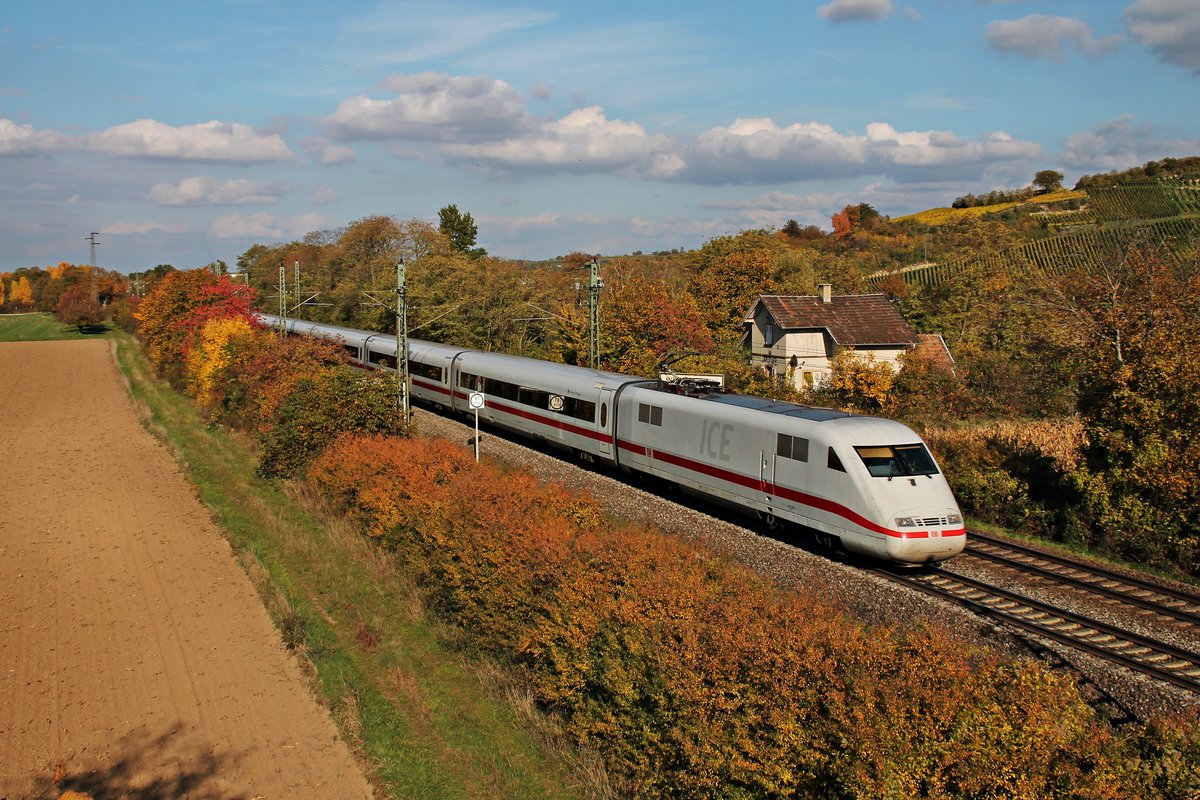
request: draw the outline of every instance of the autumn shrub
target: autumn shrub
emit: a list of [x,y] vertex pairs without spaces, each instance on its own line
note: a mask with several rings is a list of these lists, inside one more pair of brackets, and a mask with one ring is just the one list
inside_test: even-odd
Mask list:
[[986,521],[1035,535],[1057,535],[1064,528],[1061,524],[1078,498],[1079,491],[1072,473],[1078,468],[1085,433],[1080,421],[1074,417],[1056,420],[1002,421],[975,425],[925,429],[923,436],[937,458],[963,510]]
[[141,299],[137,297],[124,297],[114,303],[112,307],[112,318],[114,323],[127,333],[133,334],[137,332],[138,324],[136,314]]
[[876,360],[873,354],[868,353],[865,357],[852,349],[847,349],[837,353],[832,362],[832,369],[826,388],[826,393],[834,405],[850,410],[869,413],[878,413],[887,405],[890,392],[896,377],[896,371],[890,363]]
[[229,387],[228,374],[237,359],[248,351],[255,343],[255,330],[250,321],[242,317],[228,317],[209,320],[200,330],[196,343],[189,351],[187,357],[187,389],[203,409],[210,409],[221,404],[223,399],[219,391],[221,387]]
[[342,433],[351,431],[397,435],[405,432],[397,407],[397,379],[391,374],[363,372],[351,367],[333,366],[312,376],[300,379],[279,405],[265,432],[259,436],[259,470],[263,475],[287,477],[296,474]]
[[863,627],[823,600],[778,590],[747,570],[652,529],[614,524],[595,503],[521,472],[475,464],[464,449],[443,442],[343,435],[311,463],[308,479],[377,540],[403,555],[426,588],[431,604],[465,630],[475,645],[521,670],[542,706],[561,717],[565,730],[583,745],[604,754],[625,795],[643,797],[1017,797],[1138,797],[1151,782],[1176,788],[1195,785],[1182,760],[1200,738],[1194,719],[1147,739],[1141,733],[1122,740],[1110,734],[1070,682],[1033,663],[1012,663],[970,647],[943,628],[906,630]]
[[58,301],[55,312],[55,317],[59,322],[74,326],[79,332],[100,326],[104,318],[104,313],[88,285],[78,284],[62,294]]
[[176,382],[185,380],[186,356],[206,322],[212,319],[235,317],[251,319],[250,304],[254,298],[248,287],[235,287],[227,276],[219,276],[205,269],[169,272],[139,304],[136,316],[147,357],[158,372]]
[[213,412],[223,423],[264,436],[275,423],[281,403],[292,394],[300,381],[321,375],[332,366],[350,364],[346,352],[335,342],[308,337],[282,336],[274,332],[263,331],[249,340],[232,340],[229,347],[241,350],[231,353],[229,366],[224,372],[214,377],[214,393],[221,399]]

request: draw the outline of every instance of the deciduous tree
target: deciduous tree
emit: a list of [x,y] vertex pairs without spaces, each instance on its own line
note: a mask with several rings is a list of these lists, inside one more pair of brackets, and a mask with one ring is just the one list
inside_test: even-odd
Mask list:
[[749,231],[732,237],[721,237],[710,241],[691,257],[695,272],[691,289],[707,325],[715,340],[719,342],[737,341],[743,334],[742,320],[755,296],[774,293],[778,289],[777,272],[779,260],[788,248],[778,238],[760,231]]
[[56,318],[62,323],[75,326],[81,333],[84,329],[100,325],[103,321],[103,312],[89,286],[84,284],[78,284],[60,296],[55,314]]

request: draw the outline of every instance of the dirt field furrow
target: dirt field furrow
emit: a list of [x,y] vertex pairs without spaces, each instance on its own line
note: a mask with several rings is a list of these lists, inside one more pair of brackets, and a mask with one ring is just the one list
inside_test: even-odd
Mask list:
[[47,796],[71,787],[104,798],[370,798],[371,790],[325,712],[308,694],[298,665],[285,649],[245,574],[168,453],[141,427],[104,341],[0,344],[0,800]]

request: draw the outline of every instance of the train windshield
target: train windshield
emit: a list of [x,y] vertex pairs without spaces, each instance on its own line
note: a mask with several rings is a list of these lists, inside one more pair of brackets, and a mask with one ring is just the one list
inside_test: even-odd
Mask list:
[[905,445],[858,447],[854,448],[873,477],[900,477],[937,474],[938,470],[931,456],[922,443]]

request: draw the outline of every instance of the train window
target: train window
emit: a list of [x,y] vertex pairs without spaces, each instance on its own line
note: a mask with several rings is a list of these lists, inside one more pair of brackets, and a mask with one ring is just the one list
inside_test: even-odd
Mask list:
[[589,422],[594,422],[595,418],[595,403],[565,396],[564,400],[563,413],[579,420]]
[[344,350],[348,352],[351,357],[357,360],[360,356],[360,352],[358,346],[347,344],[343,345]]
[[368,362],[377,365],[390,369],[395,369],[397,361],[395,355],[389,355],[384,353],[373,351],[368,352]]
[[600,421],[599,423],[602,428],[607,426],[607,405],[602,403],[600,413]]
[[845,468],[837,454],[833,448],[829,446],[828,450],[827,467],[832,470],[846,472]]
[[487,394],[495,397],[514,401],[518,399],[519,387],[515,384],[491,378],[483,378],[483,391]]
[[639,422],[645,423],[658,426],[662,426],[662,408],[646,404],[639,404]]
[[548,409],[550,406],[550,394],[545,391],[524,387],[519,387],[517,394],[517,400],[519,403],[535,407],[541,409]]
[[477,390],[479,387],[478,380],[478,376],[469,373],[461,372],[459,382],[460,387],[472,390]]
[[879,477],[901,477],[936,474],[938,470],[931,457],[922,443],[905,445],[860,447],[854,448],[872,476]]
[[409,368],[410,374],[425,377],[440,383],[443,379],[443,372],[442,367],[434,365],[429,365],[414,361],[409,361]]
[[780,456],[804,462],[808,462],[808,452],[809,442],[806,438],[796,437],[780,433],[777,438],[777,454]]

